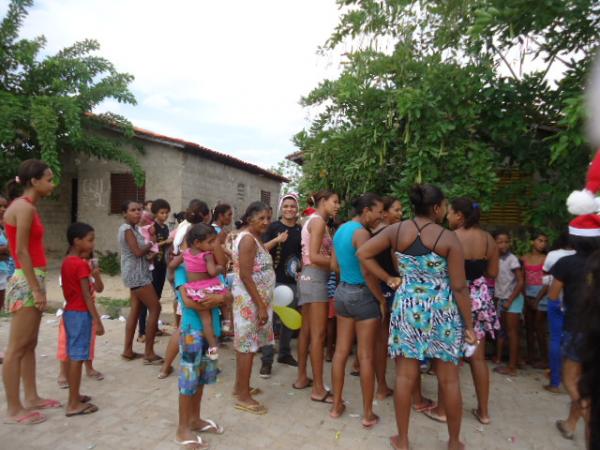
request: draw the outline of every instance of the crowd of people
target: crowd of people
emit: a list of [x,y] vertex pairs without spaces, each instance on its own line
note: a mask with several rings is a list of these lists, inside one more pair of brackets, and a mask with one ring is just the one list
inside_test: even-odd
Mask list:
[[[269,378],[275,358],[275,336],[279,339],[277,363],[298,367],[293,389],[309,391],[310,400],[328,405],[330,419],[342,417],[345,407],[343,391],[348,359],[355,353],[351,374],[359,376],[363,402],[362,426],[369,430],[380,422],[373,408],[374,400],[393,396],[398,434],[389,439],[394,449],[408,449],[409,420],[412,409],[448,426],[448,449],[461,449],[460,432],[463,409],[459,378],[459,363],[468,361],[478,401],[471,412],[482,425],[491,424],[489,355],[499,373],[515,377],[525,365],[548,372],[547,392],[560,393],[562,383],[572,401],[567,418],[555,423],[563,438],[572,439],[580,417],[588,419],[593,441],[594,397],[598,391],[595,342],[600,303],[597,294],[600,272],[600,217],[595,212],[578,215],[548,253],[548,236],[540,231],[531,236],[531,251],[518,257],[512,253],[510,232],[500,229],[491,234],[480,226],[481,207],[476,201],[464,197],[447,200],[442,190],[432,184],[418,184],[409,193],[411,215],[398,199],[366,192],[352,202],[352,214],[342,223],[339,194],[323,190],[310,196],[308,208],[301,212],[297,194],[283,195],[276,211],[262,202],[252,202],[233,227],[234,208],[222,203],[212,210],[202,200],[192,200],[174,228],[167,225],[172,208],[164,198],[145,203],[127,201],[122,206],[123,222],[117,233],[123,282],[130,291],[130,311],[125,328],[122,359],[160,367],[158,378],[168,378],[178,353],[179,419],[175,442],[187,448],[208,448],[199,433],[223,434],[223,427],[200,416],[203,386],[215,383],[219,372],[219,343],[232,338],[236,356],[234,409],[250,414],[265,415],[269,407],[258,400],[262,389],[250,386],[254,355],[261,352],[260,377]],[[44,283],[48,264],[44,248],[44,228],[36,206],[54,188],[52,170],[39,159],[22,162],[17,177],[9,183],[8,199],[0,198],[0,300],[11,314],[10,334],[2,368],[7,405],[5,423],[29,425],[46,421],[42,409],[63,407],[59,401],[40,397],[36,389],[35,354],[41,315],[47,304]],[[68,251],[61,266],[61,282],[65,303],[59,331],[58,358],[61,362],[59,385],[70,390],[65,412],[68,417],[95,413],[99,408],[78,391],[84,365],[89,376],[102,380],[102,374],[93,368],[94,337],[105,332],[93,299],[103,288],[102,276],[94,256],[94,229],[90,224],[74,223],[66,231]],[[292,306],[303,315],[295,359],[290,344],[295,332],[273,316],[273,291],[282,284],[293,291]],[[155,352],[163,288],[168,280],[176,293],[174,308],[177,326],[162,357]],[[438,380],[437,400],[422,396],[419,372],[430,371]],[[395,381],[390,388],[385,378],[388,357],[396,361]],[[324,381],[325,361],[331,361],[331,392]],[[144,354],[132,350],[137,327]],[[520,354],[522,329],[526,344],[525,359]]]

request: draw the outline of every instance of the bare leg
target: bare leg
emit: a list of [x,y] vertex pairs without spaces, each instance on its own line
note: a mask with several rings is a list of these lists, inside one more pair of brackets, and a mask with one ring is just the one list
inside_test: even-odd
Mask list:
[[[330,416],[334,418],[340,417],[345,408],[343,402],[342,395],[345,376],[345,370],[348,357],[351,352],[354,340],[354,320],[345,317],[337,316],[337,327],[336,348],[333,359],[332,368],[332,378],[333,402],[330,411]],[[315,396],[315,399],[320,398]]]
[[68,386],[68,361],[59,361],[59,372],[57,382],[60,388],[61,387]]
[[393,391],[388,386],[386,380],[387,358],[387,354],[389,331],[389,323],[390,317],[388,313],[385,321],[383,323],[379,322],[378,324],[377,337],[375,345],[375,373],[377,381],[377,388],[376,397],[378,400],[382,400],[392,395]]
[[130,312],[127,318],[125,330],[124,347],[122,355],[127,357],[131,357],[134,355],[133,348],[133,341],[140,311],[140,302],[137,296],[137,290],[130,290]]
[[324,355],[324,347],[327,324],[328,302],[322,302],[320,303],[313,303],[309,304],[310,308],[310,357],[313,375],[313,381],[312,394],[313,398],[322,398],[326,392],[323,375]]
[[[199,403],[199,397],[200,399],[203,391],[200,389],[192,396],[179,394],[179,418],[178,427],[176,433],[176,440],[180,441],[197,440],[197,435],[190,427],[190,423],[192,423],[193,417],[192,412],[196,403]],[[187,445],[185,449],[204,449],[209,447],[206,444],[202,445],[198,444]]]
[[519,314],[515,313],[507,313],[506,321],[508,330],[509,350],[509,361],[508,368],[511,374],[516,374],[518,366],[519,358],[519,329],[520,321]]
[[436,373],[442,396],[446,412],[446,416],[449,436],[448,447],[449,450],[456,450],[462,448],[463,444],[460,441],[460,432],[462,417],[462,401],[460,388],[458,366],[450,362],[445,362],[440,360],[436,360]]
[[68,414],[76,413],[86,408],[87,404],[81,402],[80,388],[82,372],[83,361],[69,361],[68,364],[69,397],[66,412]]
[[301,307],[302,315],[302,324],[298,339],[298,374],[294,386],[301,388],[305,387],[309,382],[307,371],[308,349],[310,341],[310,304],[306,304]]
[[336,318],[328,318],[327,325],[326,348],[327,351],[326,356],[326,361],[332,361],[335,349],[336,333]]
[[[38,309],[30,307],[25,307],[12,314],[8,343],[3,362],[3,382],[5,391],[7,406],[7,417],[17,417],[28,413],[20,399],[20,384],[22,373],[22,361],[31,347],[35,345],[35,340],[41,317],[41,313]],[[35,372],[32,377],[35,381]],[[36,369],[30,366],[29,369]],[[32,378],[30,373],[29,380]]]
[[47,400],[40,397],[37,390],[36,375],[36,363],[35,350],[37,345],[39,332],[39,324],[41,320],[41,314],[39,314],[37,322],[33,331],[32,337],[21,360],[21,378],[23,383],[24,397],[24,406],[31,409]]
[[526,297],[524,314],[525,322],[526,339],[527,357],[527,363],[532,364],[537,361],[537,357],[535,349],[536,344],[535,341],[536,337],[535,326],[535,319],[536,311],[530,304],[530,299]]
[[250,395],[250,380],[254,355],[254,353],[246,353],[236,352],[236,376],[234,388],[234,396],[236,396],[239,403],[251,405],[256,405],[260,404]]
[[489,422],[489,414],[488,407],[490,383],[489,374],[489,369],[485,357],[485,340],[483,340],[477,347],[474,354],[470,359],[470,364],[471,372],[478,400],[478,407],[477,411],[479,418],[483,422]]
[[358,344],[358,355],[360,363],[360,377],[363,400],[363,425],[369,426],[378,418],[373,412],[373,402],[375,382],[375,373],[374,369],[375,361],[374,357],[375,343],[378,338],[378,333],[380,326],[380,319],[370,319],[355,322],[356,332]]
[[578,383],[581,376],[582,369],[581,364],[566,358],[563,363],[563,384],[569,395],[571,402],[568,418],[564,422],[565,428],[570,431],[575,432],[579,420],[582,414],[581,408],[579,406],[580,397],[578,387]]
[[540,355],[540,361],[539,368],[547,368],[548,364],[548,344],[547,337],[548,333],[547,324],[547,315],[546,311],[536,310],[535,320],[537,341]]
[[147,359],[152,359],[157,357],[154,351],[154,344],[156,333],[158,329],[158,320],[160,315],[161,307],[160,303],[155,290],[152,284],[149,284],[136,290],[136,295],[141,303],[147,307],[148,312],[145,347],[145,353],[144,357]]
[[179,328],[176,328],[169,340],[166,351],[164,362],[161,368],[160,372],[159,377],[164,378],[169,375],[173,371],[172,367],[173,363],[179,352],[179,344],[180,332]]
[[419,365],[419,361],[402,357],[396,358],[396,372],[394,394],[395,413],[398,432],[397,436],[392,437],[392,443],[397,450],[408,450],[409,446],[408,437],[409,423],[411,408],[411,399],[416,379],[420,376]]
[[203,310],[199,312],[202,322],[204,329],[204,336],[208,343],[210,347],[218,347],[218,342],[214,332],[212,321],[212,314],[211,310]]

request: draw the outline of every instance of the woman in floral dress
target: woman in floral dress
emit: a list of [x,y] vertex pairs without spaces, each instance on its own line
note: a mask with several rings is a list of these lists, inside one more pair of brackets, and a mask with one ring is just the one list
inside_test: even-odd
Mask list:
[[[448,450],[457,450],[465,447],[459,440],[462,415],[462,403],[459,380],[458,363],[463,354],[463,340],[473,344],[476,340],[472,323],[471,302],[465,276],[464,257],[460,242],[454,233],[446,230],[439,225],[446,216],[447,202],[441,190],[431,184],[415,185],[409,194],[415,213],[415,218],[390,226],[359,248],[358,255],[366,269],[393,289],[397,288],[392,308],[388,348],[390,356],[396,359],[395,408],[398,435],[391,437],[391,446],[396,449],[408,449],[408,429],[411,407],[411,393],[420,374],[420,360],[428,358],[434,360],[436,374],[447,413],[447,423],[449,436]],[[387,273],[375,260],[375,256],[390,247],[395,251],[402,283],[399,278]]]
[[274,344],[271,303],[275,284],[275,275],[271,256],[261,242],[261,237],[266,231],[269,225],[269,207],[261,202],[255,202],[250,204],[241,220],[245,226],[238,235],[233,247],[234,274],[232,293],[234,298],[233,307],[234,331],[234,347],[236,351],[236,378],[233,395],[237,398],[235,408],[242,411],[260,415],[267,414],[267,408],[251,397],[261,392],[257,389],[250,389],[250,379],[254,355],[260,347]]

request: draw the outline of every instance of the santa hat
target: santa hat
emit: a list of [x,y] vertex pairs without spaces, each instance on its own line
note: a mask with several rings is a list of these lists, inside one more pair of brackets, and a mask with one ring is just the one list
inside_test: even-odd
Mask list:
[[595,196],[600,190],[600,151],[598,151],[595,156],[589,168],[587,175],[587,181],[584,189],[580,191],[575,191],[571,193],[567,199],[567,207],[570,214],[579,215],[591,214],[600,212],[600,199]]
[[585,214],[577,217],[570,222],[569,227],[569,233],[571,236],[592,237],[600,237],[600,215],[594,214]]

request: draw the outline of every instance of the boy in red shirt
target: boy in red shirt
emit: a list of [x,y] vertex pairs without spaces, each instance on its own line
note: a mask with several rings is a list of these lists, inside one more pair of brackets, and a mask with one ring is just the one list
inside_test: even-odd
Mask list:
[[63,261],[61,269],[62,289],[66,304],[62,318],[67,336],[67,352],[69,359],[68,368],[69,398],[66,410],[66,417],[90,414],[98,411],[97,406],[82,400],[90,400],[81,397],[79,391],[81,380],[83,363],[90,359],[90,346],[94,324],[96,328],[96,336],[104,335],[104,329],[92,297],[92,291],[90,280],[92,273],[87,258],[93,255],[95,239],[94,229],[90,225],[82,223],[74,223],[67,229],[67,239],[69,243],[69,252]]

